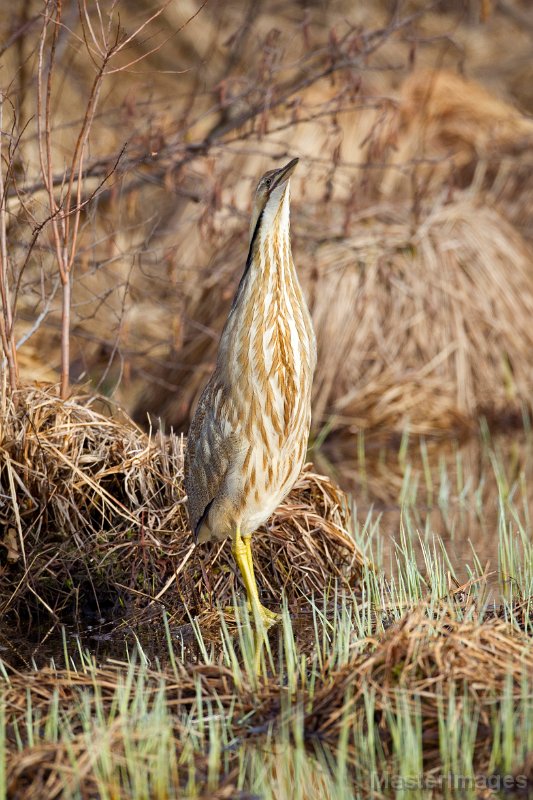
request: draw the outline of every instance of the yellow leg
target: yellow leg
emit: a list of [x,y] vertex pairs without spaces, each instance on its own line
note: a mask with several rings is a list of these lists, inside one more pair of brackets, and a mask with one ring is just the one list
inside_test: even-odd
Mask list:
[[253,577],[255,582],[255,577],[253,561],[252,553],[251,548],[251,536],[241,537],[246,549],[246,555],[248,563],[249,568]]
[[250,537],[243,538],[237,529],[232,545],[232,550],[235,560],[240,571],[244,582],[251,611],[256,618],[258,616],[264,626],[268,627],[280,618],[275,614],[264,607],[260,601],[254,573],[250,542]]
[[262,615],[267,617],[271,623],[277,622],[281,619],[281,615],[266,608],[260,603],[255,576],[252,553],[251,546],[251,536],[241,537],[246,549],[246,553],[248,565],[256,592]]

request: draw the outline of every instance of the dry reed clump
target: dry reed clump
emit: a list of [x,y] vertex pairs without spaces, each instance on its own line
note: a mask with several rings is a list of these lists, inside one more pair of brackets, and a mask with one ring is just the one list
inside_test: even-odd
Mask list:
[[316,253],[313,316],[319,344],[319,370],[316,382],[315,408],[321,419],[332,415],[337,427],[400,433],[406,429],[425,434],[465,430],[479,414],[496,415],[531,404],[532,376],[529,365],[533,336],[529,322],[533,309],[532,252],[518,233],[494,208],[486,207],[464,194],[449,203],[437,203],[412,231],[407,222],[374,221],[372,236],[363,231],[337,243],[324,244]]
[[523,678],[533,674],[533,654],[530,638],[496,614],[480,620],[471,607],[459,610],[445,603],[433,616],[423,604],[409,612],[372,642],[354,642],[354,657],[333,676],[330,685],[325,685],[316,697],[309,724],[318,724],[324,732],[331,727],[331,737],[336,735],[338,722],[329,710],[339,707],[349,688],[353,691],[352,703],[355,708],[366,684],[376,689],[376,709],[384,711],[389,703],[399,702],[402,694],[406,693],[411,703],[415,696],[420,704],[428,740],[438,744],[439,699],[447,696],[453,682],[461,688],[480,712],[482,728],[490,729],[490,713],[496,698],[504,698],[506,682],[511,681],[513,694],[517,700],[523,690]]
[[451,71],[421,69],[413,72],[402,84],[398,104],[390,107],[388,123],[380,131],[380,147],[392,146],[388,152],[387,165],[380,182],[382,197],[412,196],[419,192],[416,202],[453,187],[468,188],[483,201],[497,205],[501,212],[517,226],[527,238],[531,238],[530,211],[533,194],[533,162],[531,155],[533,140],[533,120],[477,82]]
[[[118,409],[107,415],[98,410],[99,399],[81,396],[65,402],[59,400],[55,388],[27,387],[9,397],[3,392],[0,411],[0,489],[1,493],[0,542],[0,612],[37,604],[55,614],[82,609],[85,603],[98,610],[121,597],[143,604],[157,598],[173,608],[185,602],[191,613],[204,604],[207,594],[214,601],[229,602],[236,584],[228,545],[194,547],[189,531],[182,482],[184,440],[176,435],[147,437]],[[333,577],[342,576],[352,584],[363,560],[346,530],[348,513],[345,495],[328,480],[306,469],[285,504],[276,512],[266,531],[256,537],[255,551],[260,582],[276,598],[284,587],[290,596],[323,591]]]
[[[459,613],[457,607],[445,604],[435,613],[423,605],[409,612],[385,632],[354,642],[346,664],[332,670],[324,663],[310,683],[306,678],[292,691],[274,674],[256,683],[220,664],[177,664],[171,669],[141,667],[143,698],[149,708],[159,700],[163,684],[165,708],[172,714],[199,713],[212,705],[224,716],[241,745],[259,745],[266,734],[270,746],[293,714],[303,729],[301,739],[310,748],[338,747],[346,723],[355,733],[347,737],[347,759],[365,790],[365,758],[370,754],[358,750],[358,732],[375,725],[375,736],[382,742],[381,769],[393,775],[398,766],[394,759],[391,718],[411,710],[419,719],[424,741],[424,772],[437,775],[443,767],[441,737],[450,735],[446,722],[455,729],[466,705],[467,718],[477,720],[473,744],[474,766],[478,771],[488,770],[492,741],[492,722],[501,702],[517,706],[524,698],[524,678],[533,674],[533,655],[530,638],[500,618],[480,619]],[[115,663],[102,667],[88,666],[77,671],[48,669],[10,673],[3,689],[8,735],[8,784],[14,788],[44,784],[60,786],[70,774],[68,764],[73,752],[80,767],[77,777],[88,790],[95,779],[95,760],[90,758],[90,743],[86,734],[17,750],[14,721],[24,722],[28,701],[44,727],[51,708],[75,729],[80,707],[99,718],[114,706],[113,724],[108,730],[115,759],[124,757],[121,717],[136,718],[135,679],[124,681],[126,665]],[[176,715],[173,733],[177,755],[182,753],[189,735]],[[195,765],[200,780],[204,779],[207,761],[198,756]],[[131,696],[117,705],[116,692],[127,685]],[[371,712],[365,698],[370,690],[373,698]],[[31,797],[23,792],[16,797]]]

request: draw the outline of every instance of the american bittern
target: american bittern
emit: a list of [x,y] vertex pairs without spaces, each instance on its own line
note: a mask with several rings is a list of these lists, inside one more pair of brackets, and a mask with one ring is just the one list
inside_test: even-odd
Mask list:
[[265,624],[271,624],[278,616],[261,605],[255,577],[250,542],[252,533],[265,522],[292,487],[301,470],[305,457],[311,417],[311,388],[316,359],[316,344],[310,316],[300,286],[291,253],[289,183],[298,159],[294,159],[282,168],[268,172],[260,180],[256,190],[250,229],[250,242],[246,266],[221,337],[215,370],[201,396],[189,430],[185,477],[191,526],[197,541],[216,540],[231,536],[233,553],[242,576],[251,610]]

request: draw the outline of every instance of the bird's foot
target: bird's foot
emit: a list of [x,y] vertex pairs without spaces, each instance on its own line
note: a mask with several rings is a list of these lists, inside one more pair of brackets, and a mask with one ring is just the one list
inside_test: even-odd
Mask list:
[[[264,606],[260,603],[254,606],[249,600],[246,604],[249,614],[256,618],[258,616],[262,624],[266,629],[281,621],[282,615],[272,611]],[[237,616],[239,612],[234,606],[227,606],[225,611],[234,615]]]
[[[255,609],[255,613],[259,615],[264,626],[267,628],[277,623],[282,620],[282,615],[278,613],[272,611],[264,606],[260,603],[258,603]],[[254,609],[248,601],[248,608],[251,613],[254,613]]]

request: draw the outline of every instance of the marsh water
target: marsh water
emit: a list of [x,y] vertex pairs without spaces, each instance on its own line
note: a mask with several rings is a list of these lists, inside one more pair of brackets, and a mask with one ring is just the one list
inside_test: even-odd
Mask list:
[[407,437],[395,447],[372,445],[350,447],[347,442],[332,442],[325,448],[323,466],[352,498],[356,525],[368,528],[378,524],[383,567],[394,573],[401,533],[411,542],[421,570],[425,567],[421,544],[435,543],[446,550],[451,568],[459,582],[469,579],[469,568],[476,559],[485,568],[488,582],[497,601],[500,560],[499,533],[503,525],[511,534],[520,531],[528,538],[532,538],[531,515],[533,508],[533,440],[529,429],[522,428],[491,434],[484,428],[479,435],[462,440],[433,441]]
[[[485,431],[464,441],[434,441],[407,438],[388,446],[353,439],[331,440],[312,456],[318,471],[328,474],[348,492],[351,499],[355,533],[359,541],[372,540],[372,557],[378,559],[386,573],[395,574],[402,543],[410,542],[422,574],[427,567],[424,558],[424,545],[445,553],[454,585],[459,585],[470,578],[469,568],[476,562],[486,574],[487,600],[497,604],[502,590],[500,531],[503,525],[511,534],[521,531],[523,536],[532,537],[531,514],[533,507],[533,437],[527,428],[492,434]],[[5,622],[0,633],[0,657],[15,668],[41,667],[52,662],[63,666],[68,654],[80,649],[90,652],[99,663],[109,658],[124,660],[138,642],[148,657],[164,659],[168,646],[162,620],[163,608],[157,605],[134,619],[125,617],[111,604],[100,603],[100,607],[85,608],[80,615],[59,625],[42,618]],[[186,659],[195,660],[199,654],[192,624],[171,625],[171,634]],[[293,620],[296,629],[306,624],[305,613],[302,620]]]

